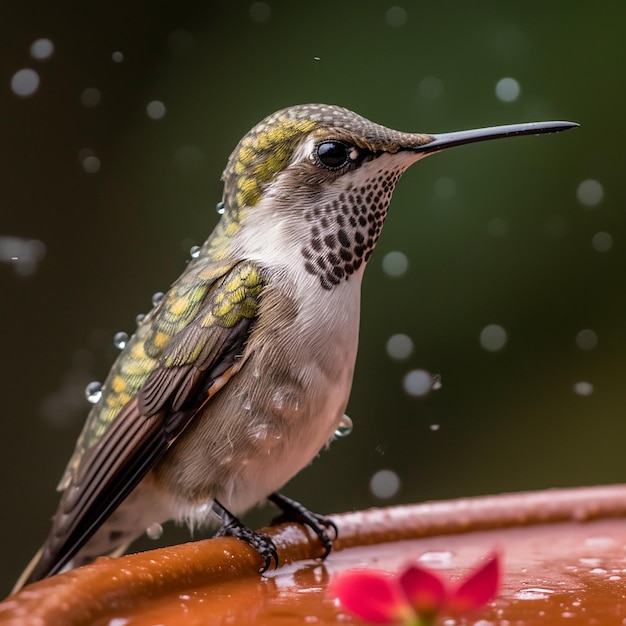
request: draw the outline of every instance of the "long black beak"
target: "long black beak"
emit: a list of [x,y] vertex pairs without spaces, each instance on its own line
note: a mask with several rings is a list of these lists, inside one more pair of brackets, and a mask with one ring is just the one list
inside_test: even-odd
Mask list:
[[433,141],[411,149],[412,151],[424,153],[432,153],[451,147],[494,139],[526,135],[532,135],[554,133],[578,127],[578,123],[563,121],[549,121],[506,125],[432,135]]

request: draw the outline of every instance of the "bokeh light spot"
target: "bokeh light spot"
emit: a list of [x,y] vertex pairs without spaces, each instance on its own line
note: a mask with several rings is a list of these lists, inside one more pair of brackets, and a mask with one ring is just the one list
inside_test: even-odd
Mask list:
[[592,245],[593,249],[599,252],[605,252],[609,251],[612,247],[613,243],[613,238],[609,233],[605,232],[598,232],[593,236],[592,241]]
[[504,348],[507,342],[507,335],[506,330],[501,326],[496,324],[492,324],[482,328],[479,339],[481,347],[488,351],[493,351],[491,352],[499,351]]
[[413,341],[408,335],[399,333],[391,336],[388,340],[386,346],[387,353],[392,359],[401,360],[408,358],[413,353]]
[[495,90],[496,97],[503,102],[513,102],[520,96],[521,90],[519,82],[513,78],[509,77],[506,77],[499,80],[496,85]]
[[37,90],[39,88],[40,80],[38,73],[30,68],[25,68],[16,72],[11,79],[11,90],[17,95],[21,97],[27,97],[33,95]]
[[576,194],[579,202],[586,207],[595,207],[602,202],[604,195],[604,190],[603,186],[599,181],[592,179],[586,179],[578,185]]
[[101,94],[99,90],[95,88],[85,88],[81,94],[81,103],[88,108],[92,108],[98,106],[101,100]]
[[419,397],[427,395],[431,391],[433,384],[433,379],[431,375],[428,371],[421,369],[417,369],[408,372],[405,376],[403,382],[403,387],[406,393],[412,396]]
[[370,489],[373,495],[382,499],[387,499],[396,495],[399,491],[401,482],[397,473],[391,470],[385,469],[377,472],[373,475],[370,481]]
[[574,384],[573,389],[575,394],[582,396],[588,396],[592,394],[594,390],[594,388],[592,384],[586,381],[581,381]]
[[30,48],[30,53],[33,58],[39,60],[45,60],[51,57],[54,52],[54,46],[53,42],[49,39],[45,38],[41,38],[34,41]]
[[255,2],[250,6],[249,13],[251,19],[256,22],[261,23],[266,22],[270,19],[271,15],[271,7],[267,3],[263,2]]
[[407,13],[405,9],[401,7],[394,6],[388,9],[386,13],[386,20],[389,25],[395,28],[402,27],[406,23],[407,19]]
[[576,344],[579,349],[588,351],[593,349],[597,346],[598,342],[598,337],[595,331],[591,329],[583,329],[577,333],[576,338]]
[[166,112],[166,107],[161,101],[155,100],[149,103],[146,108],[147,114],[149,118],[156,120],[160,119],[164,117]]
[[407,256],[403,253],[398,251],[393,251],[386,254],[383,258],[382,263],[383,271],[388,275],[394,277],[399,277],[406,273],[408,269],[409,263]]

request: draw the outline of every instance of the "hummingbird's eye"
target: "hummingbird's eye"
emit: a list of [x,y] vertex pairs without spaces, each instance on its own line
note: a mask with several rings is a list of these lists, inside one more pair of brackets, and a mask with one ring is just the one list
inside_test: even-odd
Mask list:
[[355,149],[348,145],[338,141],[324,141],[317,146],[317,157],[320,164],[326,168],[334,170],[343,167],[356,157],[354,153]]

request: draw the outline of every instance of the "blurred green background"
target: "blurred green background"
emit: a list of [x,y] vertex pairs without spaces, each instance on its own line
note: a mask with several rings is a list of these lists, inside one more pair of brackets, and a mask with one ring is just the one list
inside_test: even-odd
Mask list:
[[[324,102],[344,105],[379,123],[409,131],[441,132],[496,124],[549,119],[574,119],[582,128],[560,135],[524,138],[463,147],[419,163],[399,184],[385,228],[364,280],[360,354],[348,413],[356,423],[352,435],[336,443],[287,487],[286,492],[321,512],[507,491],[618,482],[626,478],[624,409],[625,297],[624,77],[626,4],[619,2],[401,2],[269,2],[26,2],[5,4],[0,29],[0,290],[1,404],[0,470],[2,478],[0,589],[7,589],[45,537],[57,500],[56,487],[86,414],[85,384],[103,379],[116,353],[112,340],[115,331],[133,329],[136,314],[148,311],[152,292],[166,289],[183,268],[191,245],[202,243],[218,219],[214,206],[221,196],[220,175],[230,151],[250,127],[272,111],[295,103]],[[441,375],[442,388],[419,398],[405,391],[405,377],[416,369]],[[403,359],[391,358],[386,343],[396,333],[410,337],[413,351]],[[480,343],[492,324],[506,331],[506,345],[491,351]],[[186,531],[167,529],[163,542],[184,540]],[[256,512],[248,520],[255,526],[269,521],[269,511]]]

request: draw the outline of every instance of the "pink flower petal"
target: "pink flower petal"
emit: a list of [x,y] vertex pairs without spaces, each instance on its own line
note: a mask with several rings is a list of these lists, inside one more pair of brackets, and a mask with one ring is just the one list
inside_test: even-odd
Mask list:
[[500,557],[496,552],[489,556],[485,562],[472,573],[468,575],[456,590],[451,594],[451,598],[448,607],[457,612],[465,612],[474,610],[485,605],[493,599],[497,594],[500,585],[501,571]]
[[330,584],[330,592],[333,597],[337,598],[344,609],[356,616],[373,623],[384,624],[390,624],[405,620],[412,612],[407,604],[403,594],[395,579],[385,573],[374,570],[349,570],[339,574]]
[[418,615],[433,615],[440,611],[442,607],[446,604],[447,596],[446,586],[442,578],[432,571],[421,567],[417,565],[410,565],[399,575],[399,583],[409,603]]

